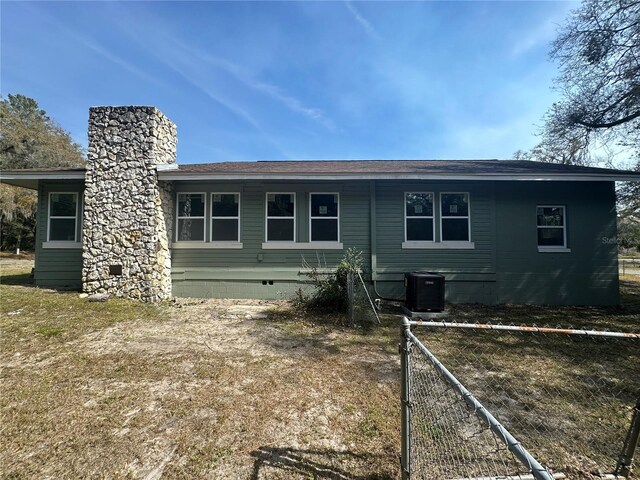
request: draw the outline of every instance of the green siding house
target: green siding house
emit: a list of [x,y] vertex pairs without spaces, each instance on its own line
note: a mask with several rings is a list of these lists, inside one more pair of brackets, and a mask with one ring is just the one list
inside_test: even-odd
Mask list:
[[626,171],[521,161],[282,161],[175,164],[175,126],[154,107],[97,107],[90,110],[88,163],[86,169],[2,171],[1,182],[38,189],[38,207],[35,282],[42,287],[82,289],[88,293],[103,292],[155,302],[170,297],[284,298],[306,283],[308,266],[334,267],[350,246],[361,250],[367,260],[366,277],[374,294],[388,298],[403,298],[405,271],[437,271],[446,277],[446,300],[453,303],[581,304],[614,305],[619,303],[616,231],[615,181],[640,181],[640,174]]

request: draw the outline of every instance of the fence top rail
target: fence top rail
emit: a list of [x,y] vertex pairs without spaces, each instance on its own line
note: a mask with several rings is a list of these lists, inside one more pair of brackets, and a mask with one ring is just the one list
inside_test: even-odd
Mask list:
[[640,340],[640,334],[634,333],[603,331],[579,329],[569,329],[519,325],[521,326],[484,323],[468,323],[456,322],[434,321],[424,321],[410,320],[404,316],[403,324],[411,326],[419,326],[441,328],[454,328],[480,330],[496,330],[526,332],[573,335],[584,336],[626,338],[630,338]]

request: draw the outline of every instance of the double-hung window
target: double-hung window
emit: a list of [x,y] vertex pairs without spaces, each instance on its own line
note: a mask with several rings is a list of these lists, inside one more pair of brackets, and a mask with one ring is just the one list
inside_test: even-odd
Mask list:
[[416,241],[434,242],[434,194],[422,192],[407,192],[405,195],[405,241],[409,242]]
[[213,193],[211,206],[211,242],[240,242],[240,193]]
[[470,241],[469,193],[441,193],[440,197],[441,207],[441,242],[458,241],[462,241],[466,242]]
[[206,195],[203,193],[178,193],[177,198],[177,241],[198,241],[203,242],[205,239],[205,211]]
[[266,193],[266,208],[267,212],[266,221],[266,242],[295,242],[295,193]]
[[78,198],[78,193],[73,193],[53,192],[49,194],[48,241],[77,242],[77,237]]
[[550,205],[541,205],[537,207],[537,243],[539,250],[567,249],[566,221],[566,210],[564,206]]
[[310,236],[311,242],[339,242],[339,197],[338,193],[310,193]]

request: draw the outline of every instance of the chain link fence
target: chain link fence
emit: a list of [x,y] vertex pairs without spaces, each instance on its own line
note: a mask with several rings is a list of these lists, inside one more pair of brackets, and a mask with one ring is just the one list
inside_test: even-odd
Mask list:
[[549,478],[614,478],[619,474],[633,478],[631,464],[640,426],[640,335],[546,328],[433,322],[410,322],[406,320],[401,348],[403,401],[403,478],[464,479]]

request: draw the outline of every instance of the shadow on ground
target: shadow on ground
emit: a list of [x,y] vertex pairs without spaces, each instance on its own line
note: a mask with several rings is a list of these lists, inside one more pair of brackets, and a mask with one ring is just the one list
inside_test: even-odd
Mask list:
[[283,470],[291,474],[296,474],[315,479],[348,480],[387,480],[394,478],[386,474],[379,474],[375,473],[364,475],[351,474],[347,469],[351,464],[356,469],[362,469],[373,460],[373,455],[367,454],[358,454],[348,451],[338,451],[326,449],[320,450],[304,450],[289,448],[261,447],[250,453],[255,458],[251,480],[258,480],[261,476],[261,472],[267,468]]
[[24,273],[6,275],[2,275],[0,282],[1,284],[8,285],[34,286],[34,280],[32,274],[28,272]]

